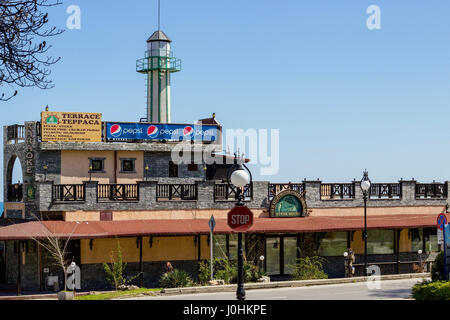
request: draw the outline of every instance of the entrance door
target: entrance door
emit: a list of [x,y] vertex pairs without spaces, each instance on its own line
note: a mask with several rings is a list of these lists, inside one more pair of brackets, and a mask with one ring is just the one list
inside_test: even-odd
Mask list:
[[266,271],[268,275],[279,275],[280,273],[280,248],[281,246],[279,237],[271,237],[266,239]]
[[273,237],[266,237],[266,271],[268,275],[291,275],[295,267],[297,256],[297,236],[275,236]]

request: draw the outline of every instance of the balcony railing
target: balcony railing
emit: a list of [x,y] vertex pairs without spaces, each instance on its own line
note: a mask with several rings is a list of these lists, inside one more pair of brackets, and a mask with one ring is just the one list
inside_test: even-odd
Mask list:
[[74,184],[70,185],[52,185],[52,202],[62,202],[85,201],[85,184]]
[[12,125],[7,127],[7,137],[8,141],[15,140],[17,144],[18,141],[25,140],[25,126],[23,125]]
[[23,199],[23,185],[21,184],[15,184],[13,185],[9,185],[7,189],[7,201],[10,202],[21,202]]
[[171,200],[198,200],[198,184],[158,184],[156,191],[156,197],[158,201]]
[[[234,201],[236,200],[235,195],[232,190],[228,184],[215,184],[214,187],[214,200],[217,201]],[[250,201],[253,197],[253,190],[252,185],[248,185],[244,187],[244,201]]]
[[349,183],[345,184],[321,184],[320,191],[321,200],[334,200],[339,199],[337,200],[348,199],[354,199],[355,195],[355,185],[352,183]]
[[375,184],[371,184],[370,193],[370,198],[373,199],[400,199],[402,196],[402,187],[400,183],[373,183]]
[[305,187],[303,183],[289,183],[281,184],[277,183],[279,184],[269,184],[268,191],[268,198],[270,202],[278,193],[279,193],[285,190],[293,190],[298,192],[301,193],[305,190]]
[[421,184],[417,183],[416,185],[415,192],[416,199],[435,199],[446,198],[448,190],[447,189],[447,184],[445,183],[441,183]]
[[103,200],[112,201],[139,201],[139,185],[135,184],[99,184],[97,190],[97,201],[105,201]]

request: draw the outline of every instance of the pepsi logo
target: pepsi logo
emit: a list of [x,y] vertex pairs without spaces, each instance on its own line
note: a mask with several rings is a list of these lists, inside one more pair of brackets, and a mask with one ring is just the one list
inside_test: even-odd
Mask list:
[[184,128],[183,133],[184,136],[191,136],[193,134],[194,130],[191,126],[188,126]]
[[147,134],[150,138],[154,138],[158,136],[158,133],[159,131],[157,126],[152,125],[150,126],[149,126],[147,130]]
[[117,137],[121,135],[122,131],[122,129],[120,125],[116,124],[115,124],[110,127],[110,133],[113,137]]

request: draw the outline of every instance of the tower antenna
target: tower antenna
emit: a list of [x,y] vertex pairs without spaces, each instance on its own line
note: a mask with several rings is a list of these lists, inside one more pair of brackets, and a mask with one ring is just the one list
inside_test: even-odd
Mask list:
[[160,0],[158,0],[158,31],[160,31]]

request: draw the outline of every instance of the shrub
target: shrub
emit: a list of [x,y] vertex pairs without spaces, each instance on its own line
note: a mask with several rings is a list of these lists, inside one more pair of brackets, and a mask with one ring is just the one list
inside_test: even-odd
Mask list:
[[445,278],[444,265],[444,252],[440,252],[436,257],[432,266],[431,275],[432,281],[437,281],[446,280]]
[[324,272],[322,264],[324,259],[318,256],[314,256],[310,257],[307,256],[296,260],[298,261],[291,276],[291,280],[299,280],[322,279],[327,279],[328,275]]
[[[225,284],[237,283],[237,262],[224,259],[215,258],[213,261],[213,266],[214,278],[224,280]],[[255,282],[264,275],[266,275],[265,271],[260,270],[252,264],[248,263],[244,261],[243,269],[244,277],[244,282]],[[207,284],[211,277],[210,268],[210,261],[202,261],[199,266],[199,283],[203,285]]]
[[412,293],[413,297],[417,300],[450,300],[450,282],[446,281],[436,281],[432,282],[428,281],[424,281],[415,285],[414,285],[412,289]]
[[111,260],[111,267],[107,263],[103,263],[103,267],[106,274],[106,280],[117,290],[119,286],[126,285],[128,284],[140,275],[140,273],[137,275],[129,279],[126,278],[125,273],[125,269],[127,264],[123,262],[121,250],[119,242],[117,244],[117,262],[112,251],[110,254]]
[[193,286],[194,283],[192,279],[187,272],[182,270],[174,269],[173,271],[167,272],[163,274],[162,275],[160,279],[160,286],[163,288],[173,288],[184,287]]

